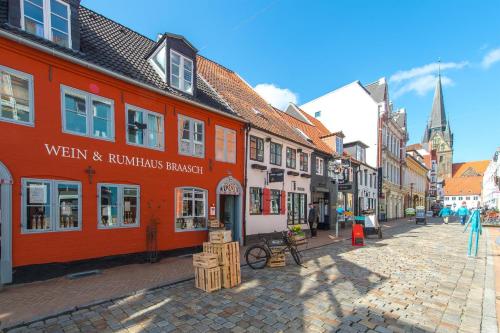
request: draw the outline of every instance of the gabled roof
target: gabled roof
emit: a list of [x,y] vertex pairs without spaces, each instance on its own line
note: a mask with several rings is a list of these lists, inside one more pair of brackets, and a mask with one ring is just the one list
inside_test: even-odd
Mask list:
[[382,103],[388,99],[387,92],[387,83],[385,78],[380,78],[380,79],[372,83],[365,85],[364,87],[368,92],[373,99],[378,103]]
[[235,72],[220,65],[202,56],[197,56],[198,74],[206,80],[213,88],[238,115],[251,123],[254,127],[285,139],[307,147],[314,148],[313,144],[309,142],[301,135],[291,127],[286,124],[281,117],[280,112],[276,110],[271,106],[247,83]]
[[[52,42],[23,31],[8,24],[5,17],[0,22],[0,29],[21,37],[32,42],[78,59],[82,60],[156,89],[160,89],[173,95],[184,98],[230,114],[234,114],[219,98],[215,92],[202,80],[196,80],[197,88],[196,96],[185,94],[167,85],[155,71],[147,60],[147,56],[158,43],[106,17],[80,5],[78,13],[80,26],[80,52],[59,46]],[[0,1],[0,21],[2,18],[2,9],[8,1]]]
[[452,177],[455,178],[460,177],[464,177],[478,175],[482,176],[486,170],[489,164],[489,160],[484,160],[480,161],[475,161],[459,163],[454,163],[452,166]]
[[353,146],[358,145],[364,148],[369,148],[369,146],[363,142],[359,140],[355,140],[357,141],[354,141],[346,143],[343,144],[344,148],[348,147],[352,147]]
[[312,124],[304,115],[299,109],[298,106],[293,103],[289,103],[289,105],[285,110],[284,112],[289,115],[295,118],[300,121],[304,122],[310,125],[312,125]]
[[[304,133],[310,138],[316,149],[326,154],[331,155],[334,153],[333,149],[328,146],[321,138],[322,135],[325,135],[330,133],[322,123],[317,119],[309,115],[304,111],[294,105],[294,114],[288,114],[288,108],[286,113],[277,109],[284,122],[285,122],[290,126],[298,129]],[[299,117],[307,121],[302,121],[297,118]]]

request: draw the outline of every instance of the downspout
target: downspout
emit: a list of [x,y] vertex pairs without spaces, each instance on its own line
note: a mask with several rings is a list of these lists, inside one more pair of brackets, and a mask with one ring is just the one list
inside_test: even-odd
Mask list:
[[251,128],[250,122],[245,125],[245,133],[244,154],[245,158],[244,159],[244,169],[243,192],[242,199],[243,201],[242,205],[243,213],[242,217],[243,235],[243,245],[246,245],[246,240],[247,236],[246,229],[246,213],[247,209],[246,204],[247,182],[248,182],[247,176],[247,172],[248,158],[249,158],[248,153],[247,144],[248,146],[249,132]]

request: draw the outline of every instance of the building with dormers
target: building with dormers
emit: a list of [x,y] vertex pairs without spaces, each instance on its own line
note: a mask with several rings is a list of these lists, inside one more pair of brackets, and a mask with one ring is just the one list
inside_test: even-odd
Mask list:
[[464,201],[469,209],[476,208],[478,203],[482,206],[483,177],[489,165],[488,159],[483,161],[475,161],[459,163],[454,163],[452,166],[452,177],[445,180],[443,201],[444,205],[451,206],[455,211]]
[[0,282],[27,281],[33,276],[39,279],[54,276],[60,267],[70,267],[70,262],[83,260],[98,264],[100,259],[117,260],[127,255],[140,256],[200,246],[207,237],[207,222],[210,215],[227,220],[236,240],[242,240],[244,224],[245,135],[247,122],[234,111],[200,75],[197,50],[187,39],[175,34],[164,34],[157,40],[152,40],[80,5],[78,0],[12,0],[0,2],[0,134],[1,252],[0,265]]
[[255,238],[260,234],[266,234],[286,230],[290,226],[299,225],[304,229],[309,229],[307,222],[308,204],[312,201],[311,194],[311,174],[315,172],[313,168],[312,155],[316,145],[303,134],[287,124],[283,119],[280,111],[273,108],[242,78],[235,72],[215,62],[199,56],[198,63],[200,73],[206,81],[237,114],[248,121],[248,125],[245,139],[247,150],[245,166],[245,182],[246,194],[245,227],[244,232],[248,239]]

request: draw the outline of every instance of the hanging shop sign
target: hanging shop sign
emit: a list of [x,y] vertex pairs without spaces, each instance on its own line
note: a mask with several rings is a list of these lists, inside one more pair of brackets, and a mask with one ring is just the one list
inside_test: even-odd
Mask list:
[[352,184],[339,184],[338,186],[338,190],[341,191],[347,191],[352,190]]
[[383,194],[382,189],[383,191],[382,180],[382,169],[380,166],[377,171],[377,182],[378,196],[379,198],[383,198]]
[[284,170],[282,169],[274,169],[269,172],[269,183],[278,182],[283,182],[284,180]]
[[151,159],[138,156],[131,156],[122,154],[110,153],[102,153],[98,151],[58,145],[44,144],[46,153],[51,157],[93,161],[97,163],[105,163],[120,166],[128,166],[140,168],[163,170],[173,172],[193,174],[198,174],[202,175],[204,173],[203,166],[179,163],[170,161]]
[[241,193],[241,188],[239,184],[234,178],[230,177],[227,178],[221,182],[217,190],[217,193],[223,195],[240,195]]

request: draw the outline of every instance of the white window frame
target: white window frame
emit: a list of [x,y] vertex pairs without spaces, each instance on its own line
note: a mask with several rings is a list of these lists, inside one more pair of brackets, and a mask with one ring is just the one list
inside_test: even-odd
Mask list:
[[340,137],[335,137],[336,147],[336,152],[341,155],[343,154],[343,139]]
[[[77,181],[48,179],[28,178],[21,178],[21,234],[28,234],[45,233],[56,232],[61,232],[82,231],[82,187],[81,182]],[[26,210],[27,206],[26,204],[27,194],[27,182],[37,182],[50,184],[50,191],[47,196],[50,196],[50,229],[34,230],[27,229],[27,214]],[[61,228],[57,222],[60,217],[59,201],[57,199],[57,186],[60,184],[70,184],[78,186],[78,199],[79,197],[78,206],[78,227],[66,228]]]
[[[236,163],[237,145],[237,140],[236,131],[222,126],[216,125],[216,129],[215,134],[216,132],[217,134],[217,129],[222,129],[223,133],[224,145],[223,149],[224,157],[223,159],[218,159],[217,156],[217,143],[216,139],[217,139],[216,134],[215,137],[215,157],[216,161],[235,164]],[[228,155],[228,134],[230,134],[231,133],[235,134],[234,135],[235,141],[235,149],[234,158],[233,160],[229,160]]]
[[[61,108],[62,130],[63,133],[81,136],[101,140],[115,142],[115,116],[114,100],[103,97],[67,86],[61,84]],[[65,95],[67,94],[80,97],[85,99],[86,117],[86,133],[84,134],[66,129],[66,110]],[[94,129],[93,120],[93,101],[109,104],[111,112],[110,118],[111,124],[111,128],[109,137],[93,136]]]
[[[205,125],[204,121],[182,115],[178,115],[178,124],[177,128],[178,136],[178,151],[179,155],[188,156],[199,158],[205,158],[206,148],[205,142],[206,132]],[[201,123],[203,131],[202,136],[203,137],[201,142],[198,141],[194,142],[195,126],[196,123]],[[190,135],[189,141],[182,138],[183,134],[183,127],[181,128],[182,120],[189,121]],[[190,149],[189,153],[181,152],[181,142],[189,142]],[[195,143],[203,145],[203,153],[200,155],[195,155],[195,151],[194,147]]]
[[[180,187],[176,187],[174,191],[174,228],[175,232],[191,232],[204,231],[208,230],[208,190],[203,188],[187,186],[182,186]],[[194,195],[195,191],[200,191],[203,193],[204,207],[206,221],[205,224],[205,228],[191,229],[181,229],[177,228],[177,217],[178,219],[176,208],[177,210],[177,194],[176,196],[178,190],[184,191],[185,190],[190,190],[193,194],[193,211],[194,209],[196,200]],[[200,217],[198,216],[186,216],[189,218]],[[184,198],[181,199],[184,201]],[[183,218],[185,217],[180,217]]]
[[[32,75],[3,66],[0,65],[0,72],[4,72],[10,75],[13,75],[28,81],[29,97],[29,115],[30,119],[29,122],[26,122],[13,119],[5,118],[2,117],[0,112],[0,121],[34,127],[35,114],[34,105],[34,79]],[[1,102],[1,96],[0,98],[0,104]],[[0,110],[1,112],[1,104],[0,106]]]
[[324,159],[320,157],[316,157],[316,162],[315,169],[316,175],[324,175]]
[[[166,39],[162,44],[162,46],[157,48],[154,53],[153,53],[149,59],[149,61],[152,66],[155,70],[160,76],[165,83],[167,80],[167,51],[166,46],[167,48]],[[154,60],[155,56],[163,49],[165,49],[165,70],[163,70],[158,66]]]
[[[64,32],[52,27],[51,16],[52,13],[51,8],[50,0],[43,0],[43,5],[42,9],[43,11],[43,15],[44,23],[43,21],[44,29],[44,34],[43,38],[55,43],[53,40],[53,34],[52,29],[59,30],[62,34]],[[67,10],[68,30],[67,34],[68,36],[68,48],[72,48],[71,13],[70,5],[62,0],[54,0],[57,2],[65,6]],[[25,18],[24,4],[25,0],[20,0],[20,8],[21,14],[20,21],[22,30],[26,31],[25,28],[24,16]],[[31,16],[30,19],[35,20]],[[33,2],[29,0],[28,1]]]
[[[170,86],[176,89],[189,94],[193,96],[194,88],[194,72],[195,70],[194,65],[194,61],[188,57],[177,51],[170,49]],[[173,53],[174,54],[180,57],[179,72],[179,87],[173,86],[172,82],[172,78],[173,74],[172,69],[173,64],[172,57]],[[187,91],[185,87],[184,70],[184,65],[185,61],[191,62],[192,72],[191,79],[190,84],[191,82],[191,91]]]
[[[163,114],[151,111],[129,104],[125,104],[125,127],[126,143],[129,145],[162,151],[165,151],[165,129],[164,116]],[[160,139],[161,143],[161,147],[154,147],[149,145],[149,128],[143,129],[144,137],[143,144],[135,143],[129,141],[128,128],[128,111],[141,112],[143,115],[143,121],[147,121],[149,115],[152,115],[161,119],[162,128],[163,132]]]
[[[130,228],[140,228],[140,223],[141,211],[140,209],[141,193],[139,185],[127,184],[105,183],[97,183],[97,225],[98,229],[104,230],[108,230]],[[101,199],[101,187],[115,187],[118,189],[117,206],[117,216],[118,222],[116,226],[106,226],[101,223],[102,214]],[[135,188],[137,191],[137,209],[136,223],[132,224],[123,224],[124,202],[124,188]]]

